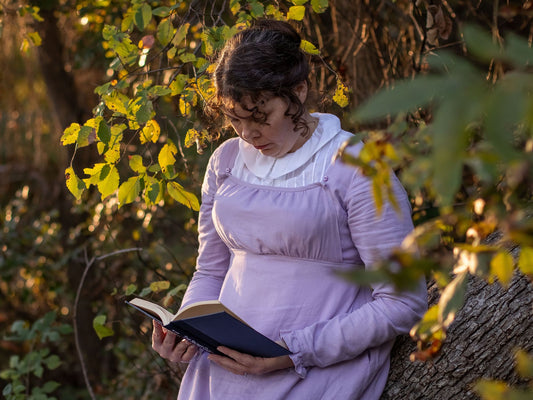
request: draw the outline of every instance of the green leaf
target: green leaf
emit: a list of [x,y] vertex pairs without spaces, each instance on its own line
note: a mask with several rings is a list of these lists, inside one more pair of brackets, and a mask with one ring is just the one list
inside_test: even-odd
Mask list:
[[313,44],[308,41],[304,40],[302,40],[300,46],[300,47],[304,52],[312,55],[316,55],[320,54],[320,52]]
[[158,25],[157,32],[157,38],[159,42],[160,42],[162,46],[167,46],[171,41],[173,37],[173,30],[174,30],[171,22],[169,19],[165,19]]
[[292,4],[296,5],[297,6],[305,5],[309,0],[291,0]]
[[295,20],[299,21],[303,20],[303,19],[305,15],[305,6],[291,6],[287,14],[287,19],[290,20]]
[[526,274],[527,275],[533,276],[533,248],[529,247],[523,247],[520,252],[520,254],[518,262],[518,267],[522,273]]
[[326,11],[329,5],[328,2],[328,0],[311,0],[311,5],[314,12],[319,14],[322,13]]
[[161,6],[163,7],[158,7],[152,10],[152,14],[159,17],[168,17],[171,11],[172,10],[168,7],[165,7]]
[[58,382],[52,381],[47,381],[42,387],[42,391],[45,393],[51,393],[61,386]]
[[439,312],[438,317],[439,321],[444,327],[448,327],[452,323],[455,318],[456,314],[463,305],[465,293],[467,288],[468,274],[467,272],[462,272],[455,277],[450,284],[447,285],[442,294],[438,304]]
[[52,355],[47,358],[44,361],[48,369],[53,370],[59,367],[62,363],[61,359],[56,355]]
[[132,294],[137,290],[137,286],[134,284],[130,284],[126,289],[124,294],[127,296],[131,295]]
[[438,329],[439,325],[440,327],[438,313],[439,315],[439,309],[438,305],[433,305],[427,310],[422,319],[419,323],[414,326],[410,332],[411,336],[415,336],[419,338],[423,341],[427,340]]
[[474,386],[474,391],[480,395],[483,400],[506,400],[508,397],[509,386],[505,382],[499,381],[491,381],[484,379],[476,382]]
[[178,28],[176,33],[172,41],[172,44],[177,47],[181,44],[181,42],[185,39],[188,32],[189,31],[190,23],[185,23]]
[[108,337],[114,335],[114,330],[104,325],[106,321],[106,315],[97,315],[93,320],[93,328],[100,340],[106,337]]
[[179,184],[176,182],[167,182],[167,189],[172,198],[173,198],[180,203],[190,208],[195,211],[198,211],[200,207],[198,199],[194,194],[187,191]]
[[250,11],[251,15],[255,18],[259,18],[263,16],[265,12],[264,5],[257,1],[252,1],[248,4],[250,4]]
[[140,194],[141,188],[142,178],[138,176],[130,178],[119,186],[118,197],[119,207],[134,202]]
[[185,53],[184,53],[179,56],[180,60],[184,63],[190,62],[194,62],[196,61],[196,57],[193,53],[187,52]]
[[170,282],[168,281],[155,281],[157,282],[153,282],[150,284],[150,288],[152,292],[157,293],[163,290],[165,290],[169,288],[170,286]]
[[517,35],[513,33],[509,33],[506,37],[505,58],[510,62],[517,68],[522,69],[529,66],[530,68],[533,64],[533,50],[526,39]]
[[504,287],[508,287],[513,275],[514,269],[514,262],[512,256],[508,253],[503,251],[498,253],[491,259],[490,266],[491,274],[496,276],[500,282]]
[[453,83],[449,77],[443,76],[419,76],[412,80],[406,80],[398,82],[392,89],[384,89],[378,92],[352,114],[352,118],[359,121],[368,121],[404,112],[409,112],[426,105],[435,99],[439,98],[441,93]]
[[150,6],[145,3],[136,11],[134,19],[135,24],[139,29],[140,31],[144,31],[150,22],[152,18],[152,10]]
[[65,171],[66,185],[69,190],[76,199],[76,201],[80,199],[82,194],[86,187],[83,181],[77,177],[72,167],[68,167]]
[[463,27],[463,31],[466,47],[470,52],[483,61],[488,62],[495,58],[500,58],[502,54],[501,48],[487,31],[476,25],[469,24]]
[[111,131],[104,119],[101,119],[99,124],[98,126],[97,135],[100,141],[106,144],[108,144],[111,138]]

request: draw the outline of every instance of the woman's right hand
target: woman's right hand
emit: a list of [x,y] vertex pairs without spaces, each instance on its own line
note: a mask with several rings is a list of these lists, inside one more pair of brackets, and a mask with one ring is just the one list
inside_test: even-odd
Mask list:
[[164,328],[161,324],[154,320],[153,324],[152,347],[160,356],[172,362],[189,362],[196,353],[198,349],[197,346],[184,339],[182,339],[172,332]]

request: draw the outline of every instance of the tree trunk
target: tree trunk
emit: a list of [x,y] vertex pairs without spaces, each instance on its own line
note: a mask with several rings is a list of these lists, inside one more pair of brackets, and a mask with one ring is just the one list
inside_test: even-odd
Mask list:
[[[533,304],[533,286],[528,278],[516,272],[509,289],[504,289],[498,282],[490,285],[475,276],[470,279],[465,304],[450,327],[440,355],[430,362],[409,362],[409,355],[417,348],[409,337],[400,337],[393,349],[389,379],[381,400],[447,399],[462,400],[479,398],[472,390],[472,386],[479,378],[488,378],[502,380],[512,385],[525,384],[516,373],[514,367],[514,353],[518,348],[529,352],[533,350],[533,319],[531,315]],[[439,296],[434,284],[429,286],[430,304],[436,304]]]

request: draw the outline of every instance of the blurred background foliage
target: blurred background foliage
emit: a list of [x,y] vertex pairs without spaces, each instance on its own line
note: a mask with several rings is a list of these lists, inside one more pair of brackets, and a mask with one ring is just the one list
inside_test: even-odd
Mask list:
[[[195,265],[198,197],[205,164],[214,147],[231,134],[204,114],[205,101],[212,94],[208,73],[216,50],[238,29],[261,17],[289,19],[301,30],[313,67],[314,111],[334,112],[343,119],[343,126],[366,141],[359,159],[344,158],[372,177],[378,206],[388,195],[389,167],[397,171],[411,198],[417,227],[410,241],[418,246],[421,257],[415,257],[408,244],[369,274],[349,276],[361,284],[388,278],[402,288],[423,274],[437,281],[444,294],[412,333],[420,347],[414,359],[429,359],[439,352],[448,327],[462,303],[468,275],[477,275],[506,286],[515,272],[533,276],[533,223],[531,204],[533,165],[531,49],[533,5],[530,1],[406,1],[332,0],[130,1],[8,0],[0,2],[0,185],[0,379],[6,399],[86,398],[133,399],[175,398],[182,370],[159,359],[149,348],[151,328],[149,322],[127,310],[122,301],[132,294],[150,297],[175,311]],[[477,390],[486,399],[531,395],[520,389],[507,388],[501,382],[482,381]],[[531,377],[531,357],[525,352],[518,354],[521,375]],[[509,256],[509,249],[521,247],[517,260]],[[496,233],[499,240],[488,245],[484,239]]]

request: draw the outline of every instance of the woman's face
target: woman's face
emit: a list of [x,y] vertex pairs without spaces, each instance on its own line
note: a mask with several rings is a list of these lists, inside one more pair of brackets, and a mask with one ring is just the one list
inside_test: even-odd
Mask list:
[[[232,126],[240,138],[251,144],[264,155],[279,158],[298,149],[304,144],[307,139],[302,136],[299,132],[295,131],[295,125],[289,116],[285,115],[288,107],[287,101],[280,97],[270,97],[256,103],[253,103],[251,99],[245,97],[241,103],[236,103],[232,113],[228,113],[227,116]],[[252,110],[256,107],[257,113],[265,117],[258,120],[253,118],[254,113]]]

